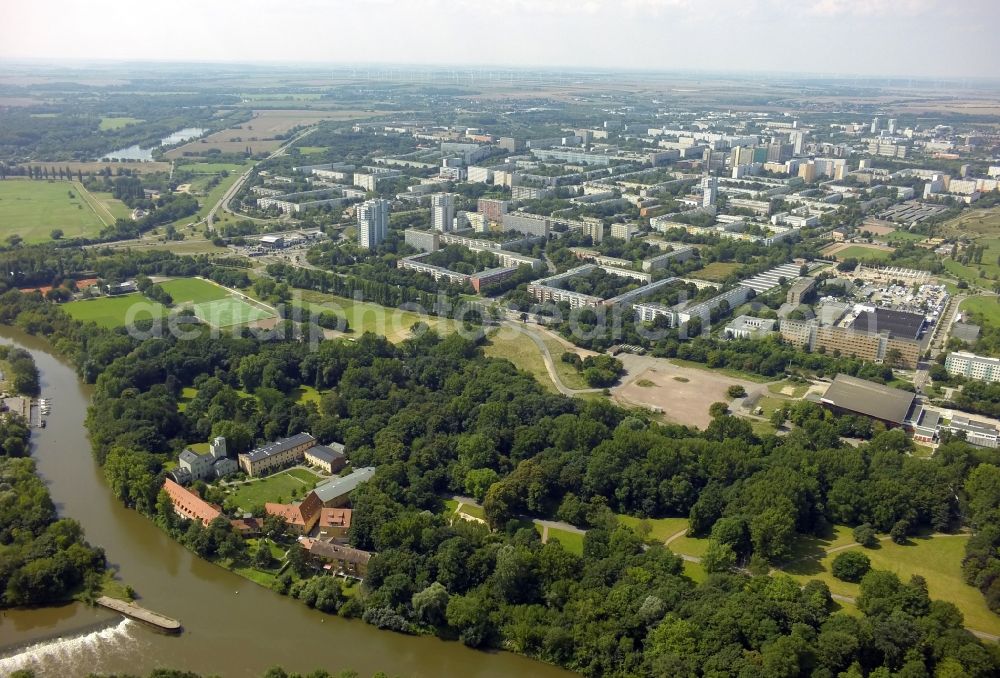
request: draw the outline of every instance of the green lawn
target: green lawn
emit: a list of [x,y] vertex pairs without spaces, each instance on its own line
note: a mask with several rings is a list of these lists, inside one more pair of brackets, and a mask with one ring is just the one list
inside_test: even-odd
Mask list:
[[616,513],[617,520],[641,535],[648,526],[648,539],[662,542],[681,531],[687,529],[689,522],[687,518],[679,517],[652,519],[645,519]]
[[113,197],[111,193],[103,192],[89,192],[89,195],[98,203],[98,209],[106,210],[105,215],[110,214],[115,221],[120,218],[125,219],[130,219],[132,210],[120,200]]
[[97,299],[74,301],[66,303],[62,307],[72,318],[85,322],[93,322],[102,327],[112,328],[125,326],[129,320],[136,321],[165,316],[168,310],[160,304],[151,301],[141,294],[135,293],[112,297],[102,297]]
[[462,504],[460,509],[458,512],[480,519],[485,520],[485,513],[483,508],[478,506],[467,504]]
[[584,535],[582,534],[556,528],[548,528],[548,540],[557,539],[566,550],[579,555],[583,554]]
[[302,404],[309,402],[314,402],[318,405],[322,395],[315,387],[309,386],[301,386],[296,389],[297,395],[296,402]]
[[562,361],[561,357],[564,352],[571,350],[565,346],[556,339],[545,333],[538,333],[541,339],[548,349],[551,356],[557,373],[565,386],[571,389],[585,389],[590,387],[580,372],[575,369],[571,364]]
[[686,555],[698,557],[703,557],[708,548],[709,540],[700,538],[693,538],[686,535],[676,539],[669,544],[667,548],[671,551],[679,555]]
[[704,582],[709,576],[701,564],[688,561],[684,561],[683,566],[684,574],[696,583]]
[[898,230],[886,236],[878,238],[879,240],[883,240],[887,243],[897,245],[906,242],[919,242],[927,238],[926,235],[902,230]]
[[143,122],[143,120],[137,118],[124,116],[122,117],[102,117],[98,128],[102,131],[107,131],[120,129],[127,126]]
[[230,296],[230,292],[223,288],[211,282],[196,278],[179,278],[165,282],[160,285],[173,299],[175,304],[180,304],[190,302],[197,304],[225,298]]
[[29,244],[50,241],[53,229],[62,229],[64,238],[96,237],[104,226],[113,222],[114,218],[89,202],[82,186],[75,182],[59,181],[36,181],[7,179],[0,182],[0,241],[16,234]]
[[723,281],[727,278],[735,271],[741,267],[741,264],[733,262],[713,262],[704,267],[691,273],[690,277],[703,280],[714,281]]
[[839,251],[834,255],[837,259],[842,261],[846,259],[853,258],[859,260],[876,260],[880,261],[889,259],[891,252],[863,245],[853,245]]
[[[965,623],[968,627],[994,634],[1000,634],[1000,617],[988,609],[983,597],[977,589],[964,583],[961,570],[961,565],[967,540],[964,536],[944,537],[913,537],[907,545],[897,545],[888,540],[879,542],[879,548],[867,549],[857,548],[871,559],[873,568],[895,572],[905,581],[915,574],[925,577],[931,597],[951,602],[958,606],[965,616]],[[827,583],[833,593],[854,597],[858,595],[859,585],[837,580],[828,570],[835,554],[802,562],[788,568],[790,574],[801,580],[819,579]]]
[[975,296],[964,300],[961,305],[961,310],[981,315],[985,324],[993,326],[1000,326],[1000,297]]
[[[228,495],[226,503],[237,507],[242,511],[249,511],[253,506],[263,504],[267,502],[286,503],[301,500],[315,485],[319,481],[320,477],[304,469],[291,469],[260,479],[255,479],[248,483],[240,485]],[[297,495],[293,497],[293,491],[297,491]]]
[[225,171],[232,173],[242,173],[246,167],[246,165],[231,163],[213,163],[207,162],[205,163],[197,163],[185,164],[177,167],[178,170],[183,170],[192,172],[198,174],[209,174],[213,175]]

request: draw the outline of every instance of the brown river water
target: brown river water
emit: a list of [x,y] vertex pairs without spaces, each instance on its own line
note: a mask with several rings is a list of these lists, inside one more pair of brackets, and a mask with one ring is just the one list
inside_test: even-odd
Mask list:
[[229,677],[261,676],[269,667],[280,665],[291,671],[309,671],[321,668],[333,672],[350,669],[364,677],[380,670],[394,676],[432,677],[447,676],[497,678],[513,676],[551,678],[574,675],[560,669],[505,652],[485,653],[431,637],[412,637],[379,630],[360,621],[324,615],[295,600],[274,593],[195,556],[138,513],[124,508],[113,498],[92,455],[83,424],[91,389],[79,381],[70,363],[53,354],[47,342],[0,325],[0,343],[18,345],[32,352],[41,374],[42,396],[53,401],[46,428],[32,430],[32,454],[60,514],[82,522],[88,541],[103,547],[122,580],[137,589],[139,604],[181,621],[184,629],[180,637],[161,635],[111,613],[79,604],[32,610],[9,610],[0,617],[0,677],[19,669],[33,669],[38,676],[69,677],[95,672],[147,673],[157,667],[170,667]]

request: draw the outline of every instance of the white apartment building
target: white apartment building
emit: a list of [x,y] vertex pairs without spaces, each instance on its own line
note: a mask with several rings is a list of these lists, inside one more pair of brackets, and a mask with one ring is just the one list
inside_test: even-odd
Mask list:
[[374,199],[362,203],[357,207],[358,229],[358,239],[359,247],[366,249],[372,249],[385,240],[388,234],[390,201],[382,199]]
[[447,233],[452,231],[454,227],[455,208],[454,203],[454,195],[449,193],[439,193],[431,196],[432,224],[433,229],[438,232]]
[[1000,381],[1000,359],[982,356],[962,351],[949,353],[946,359],[945,366],[949,374],[963,376],[974,380],[991,382]]

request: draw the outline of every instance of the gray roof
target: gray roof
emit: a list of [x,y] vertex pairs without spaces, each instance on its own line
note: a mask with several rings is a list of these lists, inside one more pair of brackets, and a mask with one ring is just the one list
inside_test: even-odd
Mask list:
[[978,340],[981,329],[979,325],[959,322],[954,322],[951,331],[951,336],[965,342],[972,343]]
[[876,308],[873,312],[863,311],[856,317],[851,326],[852,329],[863,332],[878,333],[889,331],[893,337],[909,339],[917,339],[926,319],[922,314],[883,308]]
[[185,448],[179,455],[179,460],[184,461],[188,463],[195,463],[199,460],[201,455],[198,454],[189,448]]
[[306,450],[306,453],[329,463],[345,458],[344,446],[338,443],[330,443],[334,447],[323,445],[317,445]]
[[251,461],[257,461],[302,444],[316,441],[309,433],[299,433],[292,436],[282,439],[273,442],[255,449],[245,454]]
[[349,475],[332,479],[320,484],[314,488],[314,492],[320,499],[324,503],[343,496],[354,490],[362,483],[367,481],[374,475],[375,467],[363,467],[355,470]]
[[914,393],[886,386],[839,373],[822,398],[822,402],[844,410],[861,414],[899,425],[903,424],[915,398]]

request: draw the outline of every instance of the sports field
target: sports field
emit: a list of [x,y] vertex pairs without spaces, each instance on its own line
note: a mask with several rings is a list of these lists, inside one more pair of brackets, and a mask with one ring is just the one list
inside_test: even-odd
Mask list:
[[115,214],[92,196],[77,182],[16,180],[0,180],[0,239],[5,239],[11,235],[17,234],[27,243],[49,242],[51,232],[55,229],[62,229],[64,238],[96,236],[103,227],[114,222]]
[[129,321],[138,321],[166,316],[167,309],[160,304],[152,301],[139,293],[118,296],[68,302],[61,307],[73,318],[85,322],[93,322],[102,327],[112,328],[125,326]]
[[170,294],[176,305],[190,304],[196,316],[205,322],[216,327],[226,327],[243,324],[266,318],[274,317],[272,313],[234,297],[228,290],[209,281],[196,278],[173,279],[162,284],[163,289]]

